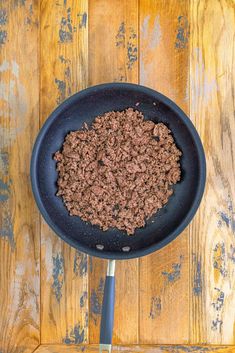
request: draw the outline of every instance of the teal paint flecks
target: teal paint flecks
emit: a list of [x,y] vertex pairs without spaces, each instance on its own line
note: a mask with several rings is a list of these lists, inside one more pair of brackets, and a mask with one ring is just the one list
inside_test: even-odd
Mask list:
[[60,253],[59,253],[52,257],[53,263],[53,271],[52,275],[53,279],[52,288],[58,302],[59,303],[62,296],[62,289],[64,282],[64,259],[62,254]]
[[4,9],[0,9],[0,25],[6,25],[8,22],[8,17],[7,10],[3,8]]
[[189,25],[187,17],[183,16],[179,16],[178,19],[178,25],[176,37],[175,44],[175,48],[180,49],[185,49],[187,46],[188,48],[189,38]]
[[5,238],[9,241],[10,244],[12,249],[14,248],[14,236],[12,218],[11,210],[10,205],[11,183],[11,180],[7,181],[5,181],[6,178],[8,174],[9,162],[8,154],[4,152],[3,152],[1,153],[0,154],[0,172],[1,176],[0,181],[0,204],[1,220],[0,237]]
[[73,32],[71,16],[71,8],[68,8],[67,11],[67,15],[66,17],[62,17],[60,24],[59,35],[59,39],[60,43],[63,43],[72,42],[73,38]]
[[84,342],[85,337],[85,333],[84,328],[81,327],[80,324],[76,324],[70,331],[69,333],[67,332],[66,331],[66,336],[63,340],[63,343],[70,345],[71,344],[79,344]]
[[[69,62],[68,60],[68,64],[64,69],[64,77],[62,80],[57,78],[56,77],[54,81],[57,87],[58,93],[57,99],[56,100],[57,104],[58,104],[62,103],[65,99],[66,98],[72,94],[72,88],[71,71],[69,66]],[[62,60],[66,60],[62,56],[58,58],[60,59],[62,63],[66,63]]]
[[222,227],[224,224],[227,228],[231,229],[232,233],[235,234],[235,212],[232,200],[229,194],[227,202],[227,209],[223,211],[218,212],[220,218],[218,222],[218,227]]
[[213,302],[212,303],[213,308],[217,311],[220,311],[222,308],[224,304],[225,297],[225,293],[220,289],[215,287],[214,290],[216,291],[217,295],[215,301]]
[[62,103],[65,99],[66,91],[66,82],[62,80],[60,80],[56,78],[55,79],[55,83],[56,83],[59,94],[57,100],[56,99],[57,104],[58,104]]
[[202,273],[201,258],[198,259],[198,255],[197,257],[194,253],[193,256],[193,266],[194,270],[193,283],[193,294],[196,296],[198,296],[202,294],[202,285],[203,287],[202,280]]
[[228,259],[234,263],[235,265],[235,245],[234,247],[231,243],[230,246],[230,250],[228,254]]
[[154,319],[160,315],[161,313],[162,306],[161,302],[161,298],[156,296],[155,296],[151,298],[151,302],[150,311],[149,317],[152,319]]
[[125,22],[121,22],[116,35],[115,38],[115,44],[117,48],[124,48],[126,52],[126,65],[128,70],[131,70],[134,64],[137,60],[138,58],[137,39],[137,35],[134,29],[131,27],[128,28],[129,34],[128,38],[127,35],[127,30]]
[[183,257],[181,254],[179,263],[173,263],[172,266],[172,270],[168,272],[167,271],[163,271],[162,274],[167,280],[168,283],[172,283],[176,281],[180,278]]
[[88,267],[88,256],[85,254],[78,251],[76,251],[74,258],[74,262],[73,271],[76,276],[78,276],[83,277],[87,275]]
[[123,22],[122,21],[119,27],[118,31],[115,37],[116,40],[115,45],[118,47],[123,47],[124,49],[125,45],[125,34],[126,30],[125,27],[125,23]]
[[88,295],[87,291],[84,291],[81,297],[80,298],[80,308],[83,308],[84,307],[88,297]]
[[137,61],[138,57],[137,40],[137,36],[133,28],[131,28],[129,29],[130,33],[127,43],[127,66],[128,70],[131,70],[135,62]]
[[0,30],[0,45],[2,45],[6,43],[7,39],[7,31],[5,30]]
[[102,307],[102,300],[104,288],[104,279],[102,278],[100,278],[99,284],[97,289],[93,289],[91,292],[90,303],[91,314],[91,318],[93,319],[95,325],[97,325],[97,316],[100,315],[101,315]]
[[80,13],[77,15],[79,19],[79,21],[78,25],[79,29],[86,28],[87,24],[87,14],[85,11],[84,13]]

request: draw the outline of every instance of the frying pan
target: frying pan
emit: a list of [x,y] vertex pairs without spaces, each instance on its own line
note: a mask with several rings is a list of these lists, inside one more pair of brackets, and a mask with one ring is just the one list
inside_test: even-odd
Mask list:
[[[54,230],[57,235],[72,246],[90,255],[109,259],[103,301],[100,337],[100,349],[111,351],[114,311],[115,279],[115,259],[128,259],[147,255],[161,248],[176,238],[190,222],[195,214],[201,200],[205,186],[206,166],[204,152],[199,136],[190,120],[178,106],[168,98],[153,90],[142,86],[126,83],[112,83],[94,86],[75,94],[60,105],[51,115],[40,130],[33,149],[31,163],[31,180],[34,196],[39,209],[49,226]],[[181,181],[174,186],[174,193],[170,198],[167,204],[148,221],[145,227],[136,230],[134,236],[128,236],[123,232],[116,229],[111,229],[105,232],[99,228],[83,221],[78,217],[70,217],[61,199],[56,196],[57,189],[56,182],[57,178],[56,163],[53,159],[54,153],[61,147],[67,132],[80,129],[84,123],[91,124],[96,116],[112,110],[120,111],[128,107],[132,107],[141,111],[147,119],[157,122],[162,122],[167,125],[172,132],[177,146],[182,151],[181,164],[182,175]]]

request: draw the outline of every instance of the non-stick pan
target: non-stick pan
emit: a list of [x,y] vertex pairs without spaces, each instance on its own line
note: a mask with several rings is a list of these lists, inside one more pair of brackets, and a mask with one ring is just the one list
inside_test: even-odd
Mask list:
[[[147,255],[161,248],[176,238],[191,221],[198,207],[204,191],[206,171],[205,157],[202,145],[197,132],[189,119],[178,106],[165,96],[151,89],[138,85],[123,83],[113,83],[94,86],[75,94],[60,105],[47,120],[41,129],[35,143],[32,154],[31,167],[31,180],[34,197],[41,212],[46,221],[56,234],[72,246],[90,255],[109,259],[103,302],[100,339],[100,348],[111,351],[114,308],[114,285],[115,259],[128,259]],[[133,236],[128,236],[123,232],[116,229],[112,229],[105,232],[99,228],[83,221],[78,217],[70,217],[61,199],[56,196],[57,187],[56,182],[57,178],[56,163],[53,159],[54,153],[61,147],[67,133],[81,128],[85,122],[89,125],[96,116],[112,110],[119,111],[129,107],[138,108],[144,115],[148,119],[166,124],[172,132],[177,145],[183,154],[181,160],[182,177],[180,182],[174,186],[174,193],[170,198],[166,206],[148,221],[145,227],[137,230]]]

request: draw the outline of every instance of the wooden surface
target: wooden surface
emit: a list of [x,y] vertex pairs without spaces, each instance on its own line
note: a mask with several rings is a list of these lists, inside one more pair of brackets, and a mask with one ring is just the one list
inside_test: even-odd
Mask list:
[[98,351],[98,346],[83,345],[98,343],[100,317],[106,262],[77,252],[57,237],[40,217],[32,197],[29,178],[29,165],[32,146],[39,128],[53,109],[71,94],[93,84],[123,81],[138,83],[154,88],[171,98],[190,116],[203,141],[207,160],[207,186],[201,206],[193,222],[179,237],[165,248],[142,259],[117,262],[117,283],[114,332],[114,343],[120,345],[114,351],[159,353],[206,352],[235,353],[235,325],[235,171],[234,66],[235,4],[234,0],[169,0],[79,0],[8,0],[0,0],[0,7],[0,349],[0,353],[47,352]]
[[40,342],[40,230],[39,215],[31,191],[29,176],[29,168],[32,145],[39,128],[39,72],[38,49],[38,28],[39,24],[38,17],[39,12],[37,3],[25,2],[24,6],[21,6],[21,1],[1,1],[0,20],[0,352],[32,352]]
[[[127,353],[200,353],[204,352],[209,353],[234,353],[234,347],[228,346],[190,346],[172,345],[174,346],[166,345],[161,345],[157,346],[151,345],[138,346],[133,345],[129,346],[113,346],[113,353],[122,353],[120,352]],[[42,345],[34,352],[39,353],[65,353],[84,352],[89,353],[98,352],[99,347],[95,345],[84,346],[78,346],[74,345],[70,346],[54,345]]]

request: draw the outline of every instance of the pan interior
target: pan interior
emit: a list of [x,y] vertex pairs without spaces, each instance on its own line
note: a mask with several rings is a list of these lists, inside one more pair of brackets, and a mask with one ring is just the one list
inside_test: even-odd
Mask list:
[[[120,84],[111,84],[98,86],[78,93],[63,103],[51,116],[42,129],[36,142],[34,149],[31,167],[31,175],[34,194],[39,207],[50,226],[67,242],[81,250],[96,256],[118,258],[139,256],[155,250],[170,241],[190,222],[189,215],[193,207],[196,209],[202,194],[202,183],[204,187],[203,153],[197,133],[182,111],[173,103],[154,91],[136,85]],[[61,148],[66,133],[82,128],[84,122],[90,124],[96,116],[112,110],[121,110],[132,107],[141,111],[147,119],[166,124],[172,131],[177,146],[183,153],[181,160],[182,180],[174,186],[174,193],[170,198],[166,206],[148,221],[146,227],[136,230],[135,236],[127,236],[124,232],[114,229],[103,232],[100,228],[84,222],[78,217],[70,217],[61,199],[55,195],[57,190],[56,182],[57,178],[56,164],[53,158],[54,152]],[[135,103],[139,103],[138,108]]]

